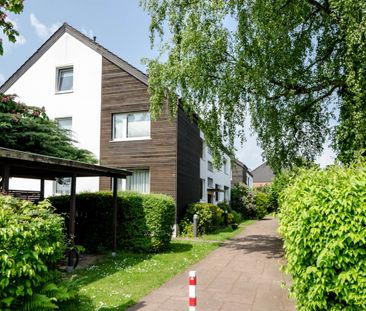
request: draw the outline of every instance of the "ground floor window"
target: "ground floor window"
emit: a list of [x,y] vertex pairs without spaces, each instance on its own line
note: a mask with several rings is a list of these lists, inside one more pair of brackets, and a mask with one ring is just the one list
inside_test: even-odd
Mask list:
[[224,198],[225,202],[229,202],[230,198],[230,191],[229,187],[224,186]]
[[148,169],[142,169],[134,170],[128,169],[132,174],[131,176],[127,176],[127,178],[125,179],[118,179],[118,190],[127,191],[134,191],[142,193],[150,193],[150,173]]
[[71,192],[71,178],[57,178],[55,182],[55,194],[64,195],[69,195]]
[[205,195],[206,180],[205,179],[201,179],[200,196],[203,201],[205,197]]

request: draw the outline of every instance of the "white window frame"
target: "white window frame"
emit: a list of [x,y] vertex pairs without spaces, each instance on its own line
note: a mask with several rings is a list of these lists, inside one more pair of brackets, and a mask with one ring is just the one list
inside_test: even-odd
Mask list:
[[[56,70],[56,74],[55,89],[55,93],[58,94],[72,93],[74,90],[74,66],[72,65],[70,65],[68,66],[57,67]],[[70,90],[60,90],[60,74],[62,71],[66,71],[68,70],[72,70],[72,76],[73,80],[72,87]]]
[[58,118],[55,118],[55,120],[58,125],[61,129],[66,129],[60,126],[60,121],[65,120],[71,120],[71,128],[68,133],[69,136],[72,140],[74,137],[72,128],[73,126],[73,118],[71,117],[62,117]]
[[[151,121],[150,112],[146,111],[140,111],[138,112],[120,113],[116,113],[112,114],[112,142],[126,141],[147,140],[151,139]],[[128,137],[128,118],[130,115],[139,114],[144,114],[142,113],[147,113],[149,117],[149,136],[132,137]],[[117,116],[122,116],[122,137],[118,138],[115,137],[115,117]]]
[[226,175],[228,175],[228,162],[226,158],[223,160],[223,170]]
[[[126,169],[133,173],[139,171],[147,171],[148,173],[148,183],[146,187],[146,192],[142,192],[140,193],[148,194],[150,193],[151,185],[151,170],[148,168],[135,168],[131,169]],[[138,190],[131,189],[127,189],[128,187],[128,177],[125,179],[118,179],[118,191],[133,191],[131,192],[138,191]]]
[[207,170],[211,172],[213,172],[213,163],[210,161],[208,161],[207,164]]

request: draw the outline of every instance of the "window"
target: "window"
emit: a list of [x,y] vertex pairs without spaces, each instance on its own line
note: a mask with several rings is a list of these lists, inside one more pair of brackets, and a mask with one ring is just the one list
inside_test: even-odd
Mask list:
[[213,179],[212,178],[208,178],[208,188],[212,189],[213,187]]
[[230,196],[229,187],[225,186],[224,187],[224,198],[225,202],[229,202],[230,198]]
[[206,150],[206,146],[204,141],[202,139],[201,142],[201,159],[205,160],[206,156],[205,157]]
[[72,91],[73,89],[73,67],[68,67],[66,68],[58,68],[57,71],[56,88],[56,92],[63,92]]
[[144,139],[150,139],[150,112],[138,112],[140,113],[118,114],[113,114],[113,140]]
[[72,118],[70,117],[66,117],[68,118],[57,118],[56,121],[59,127],[62,129],[66,130],[70,138],[72,137]]
[[205,197],[205,179],[201,179],[200,196],[203,201]]
[[208,170],[211,172],[213,172],[213,165],[211,161],[209,161],[207,162],[208,166]]
[[[55,182],[54,189],[56,194],[65,195],[67,195],[71,193],[71,178],[57,178]],[[61,118],[55,119],[55,120],[60,128],[65,130],[70,137],[71,139],[72,133],[72,120],[71,116],[66,118]]]
[[207,145],[207,150],[208,154],[212,155],[212,152],[210,147],[208,146]]
[[215,187],[216,191],[215,192],[215,199],[217,203],[219,200],[219,195],[220,185],[216,184]]
[[228,164],[226,159],[224,159],[223,162],[223,169],[225,174],[228,174]]
[[69,195],[71,192],[71,178],[57,178],[55,182],[55,192],[56,194],[65,195]]
[[127,177],[125,181],[122,179],[118,179],[118,190],[129,191],[136,191],[142,193],[149,193],[150,191],[150,177],[149,170],[147,169],[142,169],[138,170],[128,170],[132,172],[132,175]]

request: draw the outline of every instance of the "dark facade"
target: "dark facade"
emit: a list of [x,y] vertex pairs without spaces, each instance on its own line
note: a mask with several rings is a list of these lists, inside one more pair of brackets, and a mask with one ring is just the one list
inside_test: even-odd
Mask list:
[[[125,141],[112,141],[112,117],[114,113],[121,113],[144,112],[149,110],[149,97],[147,85],[138,80],[115,64],[104,58],[102,66],[102,87],[100,160],[102,165],[128,169],[149,169],[150,177],[150,193],[163,193],[171,196],[175,199],[177,206],[177,215],[179,219],[183,216],[186,207],[188,203],[200,201],[200,171],[201,139],[197,125],[188,118],[180,107],[176,119],[170,118],[167,106],[158,121],[151,121],[151,139],[147,140]],[[100,185],[100,190],[110,190],[111,184],[109,178],[101,178]]]
[[247,166],[238,160],[236,160],[233,162],[232,171],[232,179],[231,183],[232,185],[237,184],[241,182],[247,185],[248,185],[248,178],[247,180],[248,175],[252,176]]

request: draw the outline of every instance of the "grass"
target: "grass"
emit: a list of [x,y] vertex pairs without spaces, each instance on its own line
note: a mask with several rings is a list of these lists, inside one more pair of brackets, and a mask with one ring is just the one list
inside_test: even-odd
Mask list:
[[242,222],[236,230],[232,230],[231,226],[225,228],[219,229],[209,234],[207,234],[203,235],[200,239],[210,241],[214,241],[221,242],[231,238],[240,232],[247,226],[255,222],[254,220],[247,220],[243,222]]
[[205,235],[200,238],[193,240],[176,239],[172,241],[170,249],[164,253],[152,254],[119,253],[116,257],[105,256],[102,262],[84,269],[77,270],[72,276],[67,275],[64,282],[71,285],[78,293],[75,299],[60,306],[59,310],[66,311],[90,311],[94,310],[109,311],[122,311],[135,304],[143,297],[177,274],[183,271],[188,267],[206,256],[213,250],[217,248],[220,242],[232,237],[237,234],[254,221],[247,221],[240,224],[238,229],[232,231],[231,227],[218,230],[211,234]]

